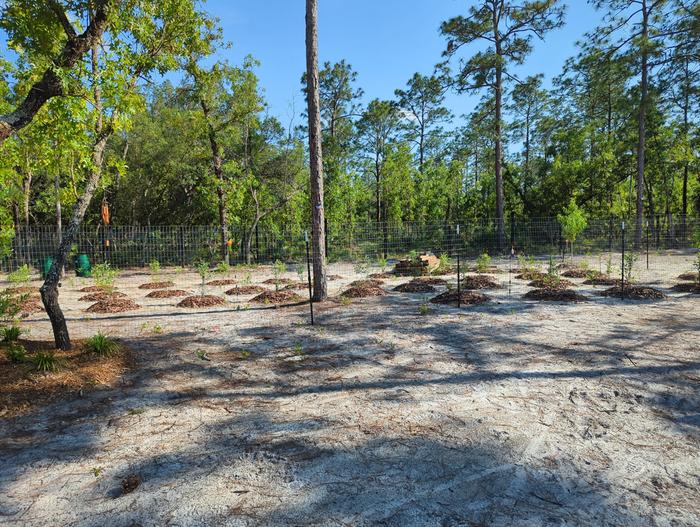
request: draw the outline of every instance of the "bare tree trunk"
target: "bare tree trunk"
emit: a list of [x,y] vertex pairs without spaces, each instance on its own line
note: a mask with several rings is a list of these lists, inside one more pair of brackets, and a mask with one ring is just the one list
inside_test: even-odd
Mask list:
[[[55,190],[56,208],[56,220],[57,238],[59,247],[62,241],[62,207],[60,193],[60,176],[58,172],[55,176],[54,183]],[[64,277],[65,272],[65,268],[61,266],[60,273],[61,278]]]
[[644,207],[644,189],[645,167],[646,143],[646,114],[648,94],[648,53],[647,49],[648,41],[648,13],[646,0],[642,0],[643,22],[642,21],[641,58],[641,83],[640,87],[641,95],[638,120],[637,174],[636,216],[634,245],[637,250],[641,245],[643,229]]
[[325,241],[324,183],[323,178],[322,144],[320,114],[319,77],[318,68],[317,0],[306,0],[306,51],[307,73],[307,96],[309,133],[310,181],[312,216],[313,276],[313,297],[315,301],[321,301],[326,299],[328,295],[327,287]]
[[[502,99],[503,93],[502,68],[499,64],[496,68],[495,99],[495,146],[494,150],[495,162],[496,208],[497,233],[496,248],[499,253],[503,252],[505,245],[504,202],[504,194],[502,168]],[[502,55],[499,28],[499,19],[498,10],[494,8],[493,13],[494,40],[495,44],[496,54],[500,59]]]

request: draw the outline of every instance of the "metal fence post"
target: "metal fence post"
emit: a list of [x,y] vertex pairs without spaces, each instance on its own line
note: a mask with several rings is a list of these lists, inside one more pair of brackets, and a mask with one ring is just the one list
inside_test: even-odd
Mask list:
[[461,281],[460,270],[461,272],[460,263],[460,242],[459,244],[460,236],[460,227],[459,223],[456,227],[456,232],[458,241],[457,250],[457,296],[458,308],[461,308]]

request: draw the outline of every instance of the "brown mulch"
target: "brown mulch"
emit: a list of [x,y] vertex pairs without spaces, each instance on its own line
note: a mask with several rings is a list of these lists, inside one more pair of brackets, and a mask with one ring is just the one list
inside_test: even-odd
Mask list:
[[302,302],[304,299],[292,290],[280,290],[278,291],[265,291],[252,298],[251,302],[267,304],[294,303]]
[[447,285],[447,280],[441,278],[431,277],[417,277],[412,280],[414,282],[419,282],[435,286],[442,286]]
[[459,297],[456,290],[450,290],[439,295],[430,300],[431,303],[458,306],[458,299],[461,300],[461,305],[475,305],[484,303],[491,300],[488,296],[478,292],[469,290],[461,291]]
[[562,276],[569,278],[576,278],[580,279],[584,278],[588,278],[591,271],[586,269],[580,268],[571,268],[562,273]]
[[456,273],[456,267],[446,266],[444,267],[439,267],[431,272],[432,275],[441,276],[443,276]]
[[378,279],[380,280],[392,278],[395,275],[393,275],[389,273],[383,272],[381,273],[373,273],[369,275],[368,275],[370,279]]
[[495,279],[488,275],[470,275],[465,277],[461,281],[461,287],[468,290],[487,289],[497,289],[502,287]]
[[110,298],[95,303],[87,308],[85,312],[94,313],[120,313],[140,309],[140,306],[138,305],[132,300],[128,298]]
[[527,270],[529,271],[524,271],[519,274],[517,274],[514,278],[522,280],[535,280],[548,275],[541,271],[531,270]]
[[100,292],[104,292],[106,287],[94,285],[92,286],[87,286],[82,288],[77,291],[87,293]]
[[83,296],[78,299],[79,301],[88,302],[99,302],[108,300],[116,298],[125,298],[128,296],[123,293],[114,291],[110,292],[106,291],[100,291],[98,292],[94,292]]
[[211,286],[221,286],[236,285],[237,281],[234,279],[217,279],[206,283],[206,285]]
[[[625,285],[624,290],[624,296],[626,299],[643,300],[662,300],[668,297],[661,291],[655,288],[646,286]],[[622,297],[623,290],[620,284],[618,284],[599,293],[601,296],[610,297]]]
[[684,273],[678,276],[678,279],[681,280],[698,281],[700,274],[700,273],[696,272],[687,272],[689,273]]
[[568,302],[583,302],[589,299],[585,296],[580,294],[575,291],[567,289],[538,288],[527,292],[522,298],[529,300],[545,301]]
[[160,299],[178,297],[186,296],[187,292],[183,290],[165,289],[160,290],[156,290],[151,292],[146,295],[147,298],[153,298]]
[[293,283],[293,280],[286,278],[281,278],[277,279],[273,278],[271,278],[262,282],[263,284],[276,285],[274,284],[283,285],[287,285]]
[[471,272],[482,274],[500,274],[504,272],[504,271],[497,267],[490,267],[480,270],[476,267],[471,267],[467,269],[470,273]]
[[261,286],[253,285],[240,285],[226,291],[225,294],[228,295],[249,295],[258,294],[267,290]]
[[595,285],[612,286],[620,284],[620,279],[614,278],[608,276],[603,274],[594,278],[590,278],[584,281],[583,284],[588,285]]
[[343,279],[343,277],[339,275],[332,274],[327,277],[327,278],[329,281],[333,281]]
[[28,298],[21,302],[20,303],[20,308],[21,316],[25,317],[31,314],[42,312],[45,310],[43,304],[39,298]]
[[285,286],[283,289],[286,290],[303,290],[308,289],[308,282],[295,282]]
[[226,304],[226,300],[221,297],[213,295],[196,295],[192,296],[189,296],[180,301],[176,307],[195,308],[212,307],[221,306]]
[[52,373],[41,373],[34,371],[34,365],[29,361],[17,364],[10,361],[6,354],[4,345],[0,345],[0,419],[26,414],[34,408],[54,403],[58,399],[77,398],[79,394],[103,386],[115,385],[117,380],[127,371],[133,367],[133,356],[130,350],[123,346],[110,357],[101,357],[84,352],[85,340],[73,340],[71,351],[54,350],[54,343],[22,340],[18,343],[26,348],[28,360],[38,351],[53,351],[60,364],[60,369]]
[[362,280],[357,280],[350,283],[348,287],[360,287],[358,288],[367,287],[378,287],[384,284],[384,281],[377,279],[364,279]]
[[682,283],[674,285],[671,289],[677,292],[690,293],[700,294],[700,284],[697,282],[688,282],[686,283]]
[[174,286],[174,282],[170,281],[163,281],[159,282],[152,282],[141,284],[138,289],[147,289],[151,290],[158,289],[166,289]]
[[408,293],[430,293],[435,292],[435,288],[431,285],[423,281],[413,280],[412,281],[396,286],[393,291]]
[[3,291],[8,295],[19,295],[33,293],[38,291],[39,289],[38,287],[26,286],[18,286],[14,287],[8,287]]
[[535,279],[527,284],[530,287],[534,287],[540,289],[546,289],[554,291],[554,290],[559,291],[567,289],[576,285],[572,282],[561,278],[557,280],[549,277],[549,275],[545,275],[545,276]]
[[370,280],[365,281],[357,281],[360,282],[365,282],[364,284],[352,285],[339,295],[345,298],[364,298],[378,296],[385,296],[387,292],[378,285],[372,284]]

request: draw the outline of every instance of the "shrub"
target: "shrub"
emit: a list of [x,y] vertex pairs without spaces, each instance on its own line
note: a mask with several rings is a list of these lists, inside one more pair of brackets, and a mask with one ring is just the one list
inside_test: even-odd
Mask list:
[[114,283],[118,275],[118,271],[115,267],[113,269],[109,263],[104,263],[102,264],[97,264],[93,267],[92,274],[96,284],[97,285],[107,291],[112,291],[114,287]]
[[2,334],[3,341],[12,343],[17,341],[22,332],[19,326],[13,325],[12,326],[3,328],[0,331],[1,336]]
[[635,267],[638,259],[638,255],[634,252],[630,252],[625,254],[622,264],[624,274],[625,282],[629,284],[636,282],[636,271]]
[[12,344],[7,350],[7,355],[9,360],[14,363],[23,363],[26,359],[26,351],[24,347],[20,345]]
[[20,296],[19,299],[13,297],[5,292],[0,292],[0,322],[13,324],[18,320],[21,309],[21,303],[29,296],[25,295]]
[[388,264],[388,263],[387,259],[382,257],[377,259],[377,264],[381,270],[382,273],[384,273]]
[[100,332],[86,340],[85,352],[90,353],[94,353],[102,357],[110,356],[119,351],[120,345],[115,341],[106,336]]
[[286,264],[279,260],[275,260],[273,267],[273,273],[275,282],[275,286],[276,290],[279,289],[279,283],[282,276],[286,271]]
[[227,274],[231,271],[231,265],[224,261],[221,261],[216,265],[215,270],[216,273]]
[[45,372],[56,372],[59,368],[59,360],[52,351],[40,351],[36,353],[33,359],[34,366],[36,371]]
[[572,197],[568,206],[564,209],[564,213],[557,216],[562,229],[562,234],[564,238],[570,245],[572,257],[574,252],[574,243],[579,234],[587,227],[587,219],[584,211],[578,205],[574,197]]
[[161,266],[160,262],[156,259],[154,258],[149,262],[149,266],[151,274],[154,276],[160,275],[159,274],[161,270]]
[[31,277],[31,271],[28,265],[24,264],[14,271],[9,273],[8,277],[9,281],[15,284],[19,284],[28,283]]
[[477,258],[476,263],[477,272],[482,273],[487,271],[491,265],[492,259],[487,252],[485,252]]
[[201,261],[197,263],[195,267],[201,279],[201,294],[204,295],[205,289],[206,281],[211,272],[209,265],[206,261]]

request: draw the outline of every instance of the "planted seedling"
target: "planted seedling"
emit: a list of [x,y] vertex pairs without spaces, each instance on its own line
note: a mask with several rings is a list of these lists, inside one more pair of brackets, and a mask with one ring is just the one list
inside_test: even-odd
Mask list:
[[280,281],[282,277],[286,271],[286,267],[285,263],[279,260],[276,260],[273,266],[273,273],[276,291],[279,290]]
[[18,268],[14,271],[8,274],[8,279],[11,283],[16,284],[27,284],[30,280],[31,276],[31,272],[30,268],[26,263]]
[[206,351],[201,349],[200,349],[196,351],[196,355],[198,359],[206,361],[211,361]]
[[161,271],[161,266],[160,262],[156,259],[154,258],[149,262],[149,266],[151,275],[155,278],[158,277]]
[[36,353],[33,359],[34,366],[36,371],[43,372],[54,372],[58,370],[60,365],[59,360],[52,351],[40,351]]
[[21,328],[15,325],[8,327],[2,328],[1,332],[3,341],[7,342],[12,343],[16,342],[19,338],[22,332]]
[[388,262],[386,258],[380,258],[377,260],[377,264],[379,268],[380,268],[382,273],[384,273],[388,264]]
[[491,266],[492,259],[488,253],[485,252],[479,256],[476,261],[476,268],[478,273],[486,273]]
[[424,302],[420,305],[420,309],[419,312],[421,316],[427,316],[429,313],[429,308],[428,304]]
[[210,274],[209,263],[202,261],[196,264],[196,269],[201,279],[201,295],[203,296],[205,295],[206,281]]
[[27,357],[26,350],[23,346],[16,344],[11,344],[6,353],[9,360],[14,363],[21,363],[25,361]]
[[102,289],[110,293],[114,290],[114,283],[118,275],[118,271],[116,268],[112,268],[109,263],[104,263],[102,264],[98,264],[93,267],[92,274],[96,284],[98,286]]
[[624,274],[626,284],[633,284],[636,280],[636,264],[638,259],[638,255],[634,252],[626,253],[622,263]]

